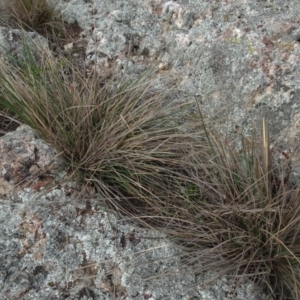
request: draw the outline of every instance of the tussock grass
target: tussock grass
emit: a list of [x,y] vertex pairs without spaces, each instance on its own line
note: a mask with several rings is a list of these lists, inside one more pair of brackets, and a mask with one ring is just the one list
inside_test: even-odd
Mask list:
[[110,82],[91,71],[90,76],[65,56],[53,56],[49,51],[41,50],[38,55],[33,53],[29,47],[25,47],[25,61],[0,60],[0,102],[19,120],[29,125],[46,141],[60,152],[73,170],[80,174],[84,181],[93,185],[112,207],[137,219],[144,224],[161,228],[184,249],[184,261],[197,272],[217,270],[218,276],[229,274],[235,277],[238,283],[248,277],[264,285],[270,297],[276,299],[299,299],[300,287],[299,259],[300,255],[300,225],[299,188],[295,187],[272,166],[267,124],[264,119],[262,148],[258,147],[259,135],[255,135],[250,143],[244,142],[241,153],[237,153],[211,129],[207,129],[200,113],[199,129],[185,135],[173,119],[182,106],[170,107],[165,104],[169,102],[168,91],[156,90],[152,83],[155,73],[154,68],[132,80],[111,78]]
[[56,16],[57,15],[55,11],[54,7],[48,4],[47,0],[5,0],[5,7],[11,18],[15,23],[25,29],[29,28],[37,30],[50,23],[51,23]]
[[172,197],[178,188],[178,183],[185,179],[183,172],[184,166],[189,164],[188,156],[193,137],[189,134],[181,133],[177,125],[172,125],[174,115],[180,107],[166,107],[165,102],[169,101],[167,91],[155,91],[151,84],[155,71],[151,70],[131,81],[121,80],[116,83],[113,79],[108,83],[94,72],[87,76],[85,71],[78,68],[66,57],[55,57],[48,51],[40,51],[41,55],[37,57],[25,46],[25,61],[14,61],[14,66],[4,60],[0,61],[0,100],[21,121],[29,125],[45,140],[61,153],[72,169],[78,171],[86,181],[94,185],[108,199],[113,199],[116,207],[137,212],[141,209],[159,213],[154,199],[162,201],[168,206],[168,198]]
[[5,15],[7,20],[6,22],[11,27],[15,27],[27,31],[34,31],[46,38],[53,49],[62,48],[67,43],[73,42],[75,37],[82,31],[77,22],[70,24],[64,21],[61,17],[60,13],[46,0],[3,0],[0,13],[3,17]]
[[[226,274],[234,275],[238,283],[244,278],[248,277],[264,286],[269,299],[300,299],[300,285],[300,209],[299,202],[300,190],[272,169],[267,128],[267,123],[264,119],[262,148],[257,147],[254,141],[250,147],[244,143],[242,154],[238,154],[233,151],[230,146],[220,139],[217,134],[210,131],[206,131],[212,148],[205,160],[195,155],[197,162],[190,175],[194,180],[194,189],[186,192],[186,201],[181,206],[177,205],[177,221],[170,216],[168,226],[172,228],[171,233],[189,254],[186,255],[187,263],[198,272],[217,270],[219,276]],[[255,137],[257,143],[258,136]]]

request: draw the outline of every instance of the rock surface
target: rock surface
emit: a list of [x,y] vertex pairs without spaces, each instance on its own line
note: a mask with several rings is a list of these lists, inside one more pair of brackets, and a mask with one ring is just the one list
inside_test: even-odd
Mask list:
[[0,184],[1,189],[0,206],[0,300],[23,299],[70,299],[188,299],[241,299],[262,299],[257,288],[250,282],[244,282],[234,294],[234,283],[224,276],[209,287],[202,287],[203,283],[212,278],[213,274],[196,275],[181,265],[180,249],[166,239],[165,234],[141,228],[132,220],[118,218],[106,209],[103,200],[99,196],[82,194],[77,184],[63,176],[63,162],[58,159],[56,153],[41,140],[36,137],[31,129],[23,125],[14,132],[10,132],[0,138],[1,169]]
[[[90,0],[49,0],[61,12],[64,19],[71,23],[77,21],[83,31],[77,43],[84,46],[84,65],[108,72],[128,65],[128,71],[135,75],[153,61],[158,63],[161,76],[172,80],[177,84],[178,90],[172,101],[185,102],[197,98],[206,116],[231,140],[237,140],[238,134],[251,134],[263,115],[267,115],[270,123],[271,136],[279,152],[288,148],[293,156],[292,169],[299,173],[298,156],[295,150],[299,143],[300,93],[300,1],[256,1],[252,0],[220,1],[187,0],[177,1],[147,0]],[[224,277],[207,289],[200,286],[209,274],[201,276],[180,271],[180,251],[167,241],[161,234],[142,229],[132,222],[121,220],[103,208],[100,198],[83,196],[73,182],[62,182],[61,162],[57,161],[54,152],[25,127],[21,128],[0,138],[1,163],[0,186],[1,199],[0,224],[0,281],[1,299],[98,299],[265,299],[255,295],[255,287],[250,283],[245,283],[234,294],[230,293],[231,282]],[[0,44],[13,51],[19,49],[9,29],[2,27],[0,31]],[[31,174],[38,174],[39,178],[31,183]],[[128,63],[128,51],[131,55]]]
[[[170,80],[177,85],[177,93],[173,97],[173,102],[185,102],[197,99],[205,116],[212,122],[229,141],[240,147],[240,135],[252,135],[253,131],[261,130],[261,121],[263,116],[268,117],[271,141],[276,152],[288,151],[292,157],[293,176],[299,181],[300,168],[298,151],[300,122],[300,84],[299,80],[300,66],[300,1],[285,1],[281,0],[267,1],[240,0],[232,1],[218,1],[186,0],[170,1],[158,0],[146,1],[74,0],[66,1],[48,0],[53,2],[68,22],[77,22],[84,30],[83,34],[87,44],[84,62],[106,72],[117,66],[120,70],[127,64],[127,72],[136,73],[153,61],[157,62],[160,72],[161,78]],[[131,52],[129,65],[127,55],[130,48]]]

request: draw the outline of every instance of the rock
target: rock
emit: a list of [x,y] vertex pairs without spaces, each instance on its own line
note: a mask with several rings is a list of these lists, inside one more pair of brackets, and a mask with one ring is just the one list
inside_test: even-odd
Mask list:
[[0,181],[0,195],[8,195],[12,192],[23,188],[26,186],[37,190],[39,185],[46,182],[46,181],[62,172],[64,166],[62,161],[57,157],[55,152],[51,147],[40,140],[29,127],[22,125],[16,129],[16,131],[8,133],[0,138],[0,164],[1,168]]
[[[191,100],[197,95],[201,102],[201,107],[207,116],[214,116],[214,123],[222,128],[233,139],[238,133],[250,134],[258,120],[265,114],[269,117],[271,133],[276,138],[283,138],[292,145],[299,139],[295,137],[298,131],[296,120],[299,113],[299,84],[298,80],[300,52],[299,39],[300,35],[299,22],[300,4],[296,1],[289,3],[278,0],[272,3],[260,1],[237,1],[222,4],[217,1],[202,1],[198,0],[180,1],[87,1],[71,0],[67,2],[54,0],[49,3],[55,2],[66,20],[70,22],[77,21],[85,31],[92,25],[92,32],[87,36],[88,44],[85,59],[95,61],[125,61],[124,56],[131,42],[133,54],[131,60],[136,67],[140,64],[146,64],[145,57],[152,61],[158,59],[167,66],[166,75],[177,80],[181,101]],[[97,9],[97,15],[89,14],[89,9]],[[287,137],[285,133],[287,129],[291,130],[291,136]],[[224,127],[224,118],[227,122]]]
[[[257,289],[253,283],[247,282],[240,286],[234,298],[229,297],[233,283],[224,276],[211,286],[205,288],[201,286],[205,280],[209,280],[213,274],[196,275],[181,266],[181,250],[169,241],[163,233],[141,228],[132,220],[123,220],[105,207],[103,199],[96,195],[90,196],[81,193],[78,184],[62,177],[61,162],[52,149],[41,140],[34,136],[33,132],[26,126],[21,126],[14,132],[10,132],[0,138],[1,164],[2,168],[0,186],[7,194],[0,197],[0,258],[0,299],[123,299],[202,299],[263,299],[258,295],[254,296]],[[39,171],[45,176],[30,181],[30,174]]]
[[34,32],[25,32],[18,29],[14,29],[7,27],[0,27],[0,58],[5,56],[7,53],[16,59],[24,59],[24,40],[28,39],[27,40],[27,44],[33,52],[34,53],[38,52],[35,50],[39,47],[46,49],[48,49],[48,42],[45,38],[38,34]]

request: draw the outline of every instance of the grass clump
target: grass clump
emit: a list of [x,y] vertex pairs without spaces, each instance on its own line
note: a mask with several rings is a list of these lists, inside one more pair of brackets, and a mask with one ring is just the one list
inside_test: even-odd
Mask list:
[[66,57],[55,57],[48,51],[40,51],[41,56],[37,57],[30,51],[29,47],[25,48],[25,61],[14,61],[14,65],[3,60],[0,61],[0,100],[19,120],[33,128],[39,135],[61,153],[73,170],[79,171],[83,178],[95,185],[100,192],[108,199],[114,199],[114,205],[138,213],[140,209],[159,213],[154,199],[163,199],[168,207],[168,198],[174,195],[174,189],[184,178],[182,171],[189,162],[186,158],[189,154],[191,135],[182,133],[171,121],[177,108],[164,107],[164,101],[168,101],[168,93],[164,91],[155,91],[151,84],[155,71],[149,71],[134,80],[105,81],[93,71],[88,77],[85,71],[78,68]]
[[17,24],[26,29],[30,28],[32,29],[39,30],[49,23],[53,21],[53,20],[56,15],[55,9],[45,0],[11,0],[9,1],[5,0],[5,6],[13,22]]
[[6,22],[10,27],[14,27],[29,31],[34,31],[45,37],[52,46],[52,48],[63,48],[64,45],[73,41],[78,35],[81,30],[77,22],[70,24],[61,19],[60,14],[53,5],[49,4],[47,0],[5,0],[1,5],[1,13],[6,16],[7,21]]
[[[193,191],[186,193],[186,201],[178,210],[176,222],[169,216],[168,226],[172,227],[172,233],[174,237],[189,253],[186,258],[189,265],[195,268],[197,272],[209,271],[213,270],[218,272],[218,276],[232,274],[238,283],[244,278],[248,277],[264,286],[269,299],[300,299],[300,209],[299,200],[300,190],[291,184],[289,180],[278,170],[272,168],[269,147],[267,128],[264,128],[263,150],[256,143],[244,144],[242,154],[236,154],[231,147],[219,138],[217,134],[207,131],[211,146],[211,151],[207,153],[206,161],[198,157],[195,166],[190,175],[194,180],[195,187]],[[193,193],[198,190],[202,193]]]

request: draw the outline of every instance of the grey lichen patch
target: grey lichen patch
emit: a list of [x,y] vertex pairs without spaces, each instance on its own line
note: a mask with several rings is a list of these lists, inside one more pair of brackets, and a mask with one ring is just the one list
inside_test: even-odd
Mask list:
[[[99,197],[87,197],[75,189],[71,188],[72,183],[66,183],[47,191],[37,193],[28,188],[21,191],[8,200],[1,200],[0,227],[2,239],[0,244],[2,259],[2,279],[1,286],[4,299],[18,297],[25,299],[41,299],[45,297],[59,299],[63,297],[70,300],[80,296],[85,297],[89,293],[93,299],[110,299],[114,297],[118,299],[143,299],[144,295],[151,295],[156,299],[168,298],[173,299],[204,295],[204,299],[208,299],[214,294],[213,290],[221,288],[214,285],[208,289],[201,286],[205,278],[199,277],[181,265],[181,250],[167,239],[165,235],[152,230],[142,229],[133,221],[120,219],[105,209]],[[197,289],[194,282],[200,285]]]
[[[67,197],[62,187],[43,194],[33,193],[29,189],[21,191],[8,202],[2,202],[3,209],[1,213],[2,225],[5,219],[11,224],[6,223],[7,227],[1,228],[3,238],[7,243],[3,252],[6,263],[5,271],[10,275],[3,282],[4,295],[9,296],[32,294],[32,286],[39,284],[39,288],[36,294],[45,295],[47,289],[52,288],[52,295],[61,295],[67,291],[73,295],[85,289],[90,289],[98,296],[102,293],[126,296],[142,292],[145,288],[145,280],[162,272],[170,272],[173,267],[178,268],[179,258],[174,257],[174,246],[166,241],[162,235],[142,229],[136,229],[130,224],[119,224],[116,217],[104,211],[100,211],[95,209],[100,199],[91,199],[91,206],[87,211],[82,209],[85,205],[79,203],[75,196]],[[174,288],[183,279],[178,275],[176,280],[167,286],[159,279],[151,281],[154,291],[161,285],[166,295],[169,288]],[[120,246],[121,231],[126,233],[127,242],[125,247]],[[7,218],[9,212],[17,217]],[[9,232],[3,228],[12,228]],[[136,237],[132,234],[135,230]],[[163,292],[155,292],[159,295]],[[13,207],[9,203],[14,203]]]
[[26,32],[19,29],[13,29],[9,27],[0,27],[0,58],[7,58],[7,52],[11,56],[21,61],[24,60],[25,51],[24,46],[26,40],[26,44],[34,54],[37,54],[41,48],[44,49],[48,49],[48,41],[43,37],[35,32]]

